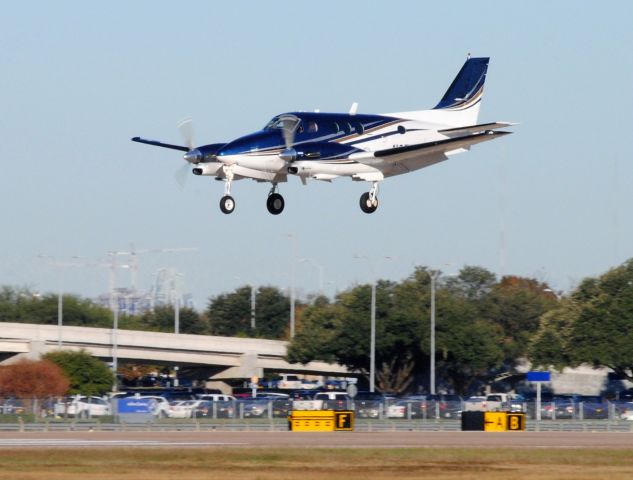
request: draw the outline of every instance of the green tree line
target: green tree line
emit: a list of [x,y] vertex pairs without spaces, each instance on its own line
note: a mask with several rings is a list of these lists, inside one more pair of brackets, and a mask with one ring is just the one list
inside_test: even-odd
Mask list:
[[[588,278],[566,296],[559,296],[545,283],[532,278],[505,276],[499,279],[491,271],[475,266],[464,266],[456,276],[439,276],[436,288],[436,363],[438,381],[457,392],[464,393],[501,375],[514,373],[518,361],[528,358],[536,368],[559,368],[584,364],[609,367],[623,378],[633,379],[633,282],[633,259],[596,278]],[[410,391],[428,375],[430,347],[431,270],[418,266],[407,278],[398,282],[378,280],[376,286],[376,342],[377,387],[383,391],[399,392]],[[296,336],[288,346],[289,361],[304,363],[314,360],[341,363],[362,374],[368,375],[369,360],[371,285],[355,285],[332,298],[315,297],[309,304],[298,302],[296,313]],[[256,289],[255,329],[251,328],[251,288],[247,286],[211,298],[204,312],[180,309],[180,329],[182,333],[288,339],[290,301],[287,296],[275,287],[262,286]],[[57,295],[35,296],[27,289],[4,287],[0,291],[0,321],[57,324]],[[64,295],[64,324],[109,328],[112,324],[112,313],[106,308],[72,295]],[[120,328],[173,332],[174,312],[171,306],[162,306],[138,316],[125,316],[120,319]]]

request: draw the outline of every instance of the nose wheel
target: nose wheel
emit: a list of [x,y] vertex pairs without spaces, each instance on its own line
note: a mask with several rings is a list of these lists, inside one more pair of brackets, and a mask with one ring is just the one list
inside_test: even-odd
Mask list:
[[230,214],[234,211],[235,207],[235,202],[232,196],[228,195],[226,195],[221,198],[220,203],[220,207],[221,211],[225,214]]

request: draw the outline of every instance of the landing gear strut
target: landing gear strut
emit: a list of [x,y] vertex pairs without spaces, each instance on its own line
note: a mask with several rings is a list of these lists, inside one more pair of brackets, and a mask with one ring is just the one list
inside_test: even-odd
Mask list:
[[221,211],[225,214],[230,214],[234,211],[235,207],[235,202],[233,198],[230,194],[231,182],[233,181],[234,175],[232,166],[223,166],[223,170],[226,178],[225,185],[225,192],[223,196],[220,201],[220,207]]
[[372,213],[377,209],[378,205],[378,200],[377,196],[378,188],[378,182],[372,182],[372,187],[370,191],[362,194],[360,198],[360,207],[363,212],[368,214]]
[[277,184],[273,182],[273,185],[269,193],[266,203],[267,208],[269,212],[274,215],[278,215],[283,211],[285,204],[283,197],[277,191]]

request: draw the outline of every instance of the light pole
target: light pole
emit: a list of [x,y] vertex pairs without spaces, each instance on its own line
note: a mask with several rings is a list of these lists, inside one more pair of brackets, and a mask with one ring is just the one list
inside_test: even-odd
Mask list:
[[[250,326],[253,334],[256,328],[256,289],[255,285],[251,283],[246,284],[250,289]],[[233,277],[241,283],[241,277],[236,275]]]
[[431,282],[431,309],[430,332],[430,392],[433,396],[436,392],[435,367],[435,330],[436,308],[435,303],[436,285],[436,281],[440,275],[440,270],[427,270],[427,274],[429,275]]
[[60,268],[60,286],[58,296],[58,348],[61,350],[63,346],[63,282],[63,269]]
[[371,260],[366,256],[355,255],[354,258],[367,261],[371,272],[371,286],[370,321],[370,362],[369,385],[370,392],[375,392],[375,340],[376,320],[375,316],[376,310],[375,306],[376,304],[376,282],[374,269]]
[[254,285],[250,285],[251,293],[251,330],[254,332],[256,328],[256,291]]
[[286,234],[292,243],[291,270],[290,274],[291,278],[290,299],[290,339],[294,338],[295,334],[295,305],[296,301],[295,294],[295,276],[296,252],[297,248],[296,243],[296,237],[292,234]]

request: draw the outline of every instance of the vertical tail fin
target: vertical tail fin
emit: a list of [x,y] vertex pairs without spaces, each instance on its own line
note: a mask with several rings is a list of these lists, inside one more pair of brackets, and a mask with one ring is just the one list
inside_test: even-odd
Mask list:
[[483,57],[481,58],[469,58],[462,67],[457,75],[440,101],[434,108],[435,111],[441,112],[447,123],[462,125],[476,124],[478,118],[486,75],[489,62],[489,57]]
[[453,81],[441,100],[433,109],[463,110],[469,108],[475,105],[480,101],[483,94],[483,88],[489,61],[487,56],[482,58],[469,58],[465,63]]
[[387,114],[395,117],[440,124],[456,127],[473,125],[477,124],[485,80],[489,62],[488,56],[478,58],[468,58],[438,104],[432,110],[425,110]]

